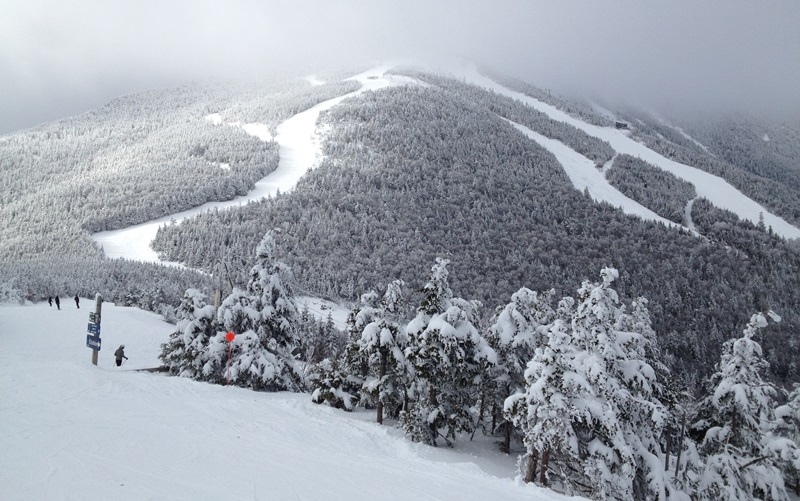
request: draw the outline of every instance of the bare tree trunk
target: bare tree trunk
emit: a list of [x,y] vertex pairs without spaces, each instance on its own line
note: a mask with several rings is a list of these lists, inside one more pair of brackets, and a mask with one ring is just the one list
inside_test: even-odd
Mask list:
[[547,485],[546,475],[546,471],[549,459],[549,450],[545,449],[542,453],[542,457],[540,471],[540,485],[545,486]]
[[678,476],[680,461],[682,450],[682,446],[685,429],[686,414],[684,410],[682,420],[678,448],[676,456],[675,478],[679,477]]
[[528,460],[526,469],[524,477],[524,481],[527,483],[535,482],[537,464],[538,462],[538,454],[535,450],[528,454]]
[[379,388],[377,407],[377,414],[376,418],[378,424],[382,424],[383,418],[383,403],[381,399],[381,395],[383,388],[383,379],[385,375],[386,371],[386,365],[387,363],[385,354],[382,353],[379,373],[379,377],[381,382]]
[[[429,389],[429,404],[431,408],[435,408],[438,406],[438,402],[436,393],[436,389],[431,385]],[[435,448],[437,445],[436,439],[438,432],[434,422],[430,422],[429,425],[430,433],[431,431],[432,444]]]
[[510,422],[506,421],[503,425],[503,432],[504,438],[501,451],[507,454],[511,453],[510,452],[510,448],[511,434],[512,427]]

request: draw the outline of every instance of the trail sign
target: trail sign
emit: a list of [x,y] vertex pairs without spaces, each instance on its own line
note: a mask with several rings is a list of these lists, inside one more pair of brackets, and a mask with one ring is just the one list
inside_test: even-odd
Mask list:
[[96,294],[95,311],[89,313],[90,322],[87,329],[88,331],[86,346],[92,349],[92,364],[96,366],[98,361],[98,355],[101,347],[100,330],[101,308],[103,300],[102,296],[98,293]]
[[86,341],[86,346],[94,350],[99,351],[101,348],[101,338],[98,336],[94,336],[88,333]]

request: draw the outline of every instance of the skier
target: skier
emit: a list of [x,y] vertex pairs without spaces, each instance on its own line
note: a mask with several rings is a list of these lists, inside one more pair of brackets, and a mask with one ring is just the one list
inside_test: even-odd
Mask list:
[[126,361],[129,358],[125,356],[124,351],[125,346],[124,345],[120,345],[118,349],[116,350],[114,354],[116,358],[116,366],[119,366],[118,367],[122,365],[123,357]]
[[77,309],[79,309],[79,298],[77,294],[76,294],[74,298],[76,305]]
[[58,296],[55,296],[55,303],[58,309],[60,310],[60,300]]
[[52,297],[48,297],[48,302],[50,307],[52,307],[53,303],[53,299]]

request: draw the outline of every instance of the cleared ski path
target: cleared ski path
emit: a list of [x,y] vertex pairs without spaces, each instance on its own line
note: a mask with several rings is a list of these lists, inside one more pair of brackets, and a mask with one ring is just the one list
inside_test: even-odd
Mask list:
[[[254,184],[255,188],[243,196],[227,201],[206,203],[198,207],[119,230],[100,232],[92,235],[92,239],[103,247],[106,256],[110,258],[124,258],[138,261],[177,265],[159,260],[157,254],[150,247],[159,227],[173,221],[178,222],[208,210],[229,208],[244,205],[251,201],[259,201],[262,197],[275,196],[278,191],[285,193],[292,190],[303,175],[321,160],[321,143],[316,128],[316,122],[321,112],[330,109],[344,100],[370,90],[375,90],[395,85],[406,85],[414,81],[405,77],[385,75],[386,71],[396,65],[386,64],[349,78],[361,82],[361,87],[355,91],[320,103],[290,118],[278,126],[274,140],[279,144],[279,161],[277,169]],[[263,135],[263,124],[245,124],[242,130],[263,140],[269,140],[268,135]]]
[[[518,100],[546,114],[552,119],[567,123],[593,136],[607,141],[617,153],[624,153],[641,159],[693,184],[699,197],[704,197],[717,207],[728,210],[755,224],[759,222],[759,217],[763,214],[765,224],[772,227],[773,231],[786,238],[800,238],[800,229],[772,213],[739,191],[722,178],[693,167],[688,166],[667,158],[641,144],[615,128],[597,126],[581,121],[554,107],[524,94],[507,88],[480,74],[474,67],[462,67],[460,77],[471,83]],[[613,204],[614,200],[607,200]]]
[[564,169],[576,189],[582,192],[587,189],[593,200],[598,201],[605,201],[618,208],[627,214],[635,215],[647,220],[657,221],[672,227],[679,227],[681,226],[660,216],[651,210],[626,196],[610,184],[601,170],[597,169],[593,161],[568,147],[560,141],[548,138],[520,124],[508,121],[517,129],[555,155],[557,159]]

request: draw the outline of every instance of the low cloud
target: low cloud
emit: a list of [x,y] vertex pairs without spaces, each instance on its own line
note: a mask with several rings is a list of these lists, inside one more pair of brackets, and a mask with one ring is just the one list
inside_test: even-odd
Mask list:
[[632,103],[679,112],[747,111],[800,118],[800,2],[784,0],[747,1],[735,0],[647,2],[622,0],[604,2],[503,0],[495,2],[445,0],[434,2],[415,0],[377,2],[365,0],[316,1],[194,0],[119,2],[105,0],[14,2],[5,1],[0,29],[0,134],[96,107],[114,96],[211,77],[220,78],[285,72],[294,67],[310,68],[397,58],[450,57],[470,58],[556,92],[588,96],[616,103]]

